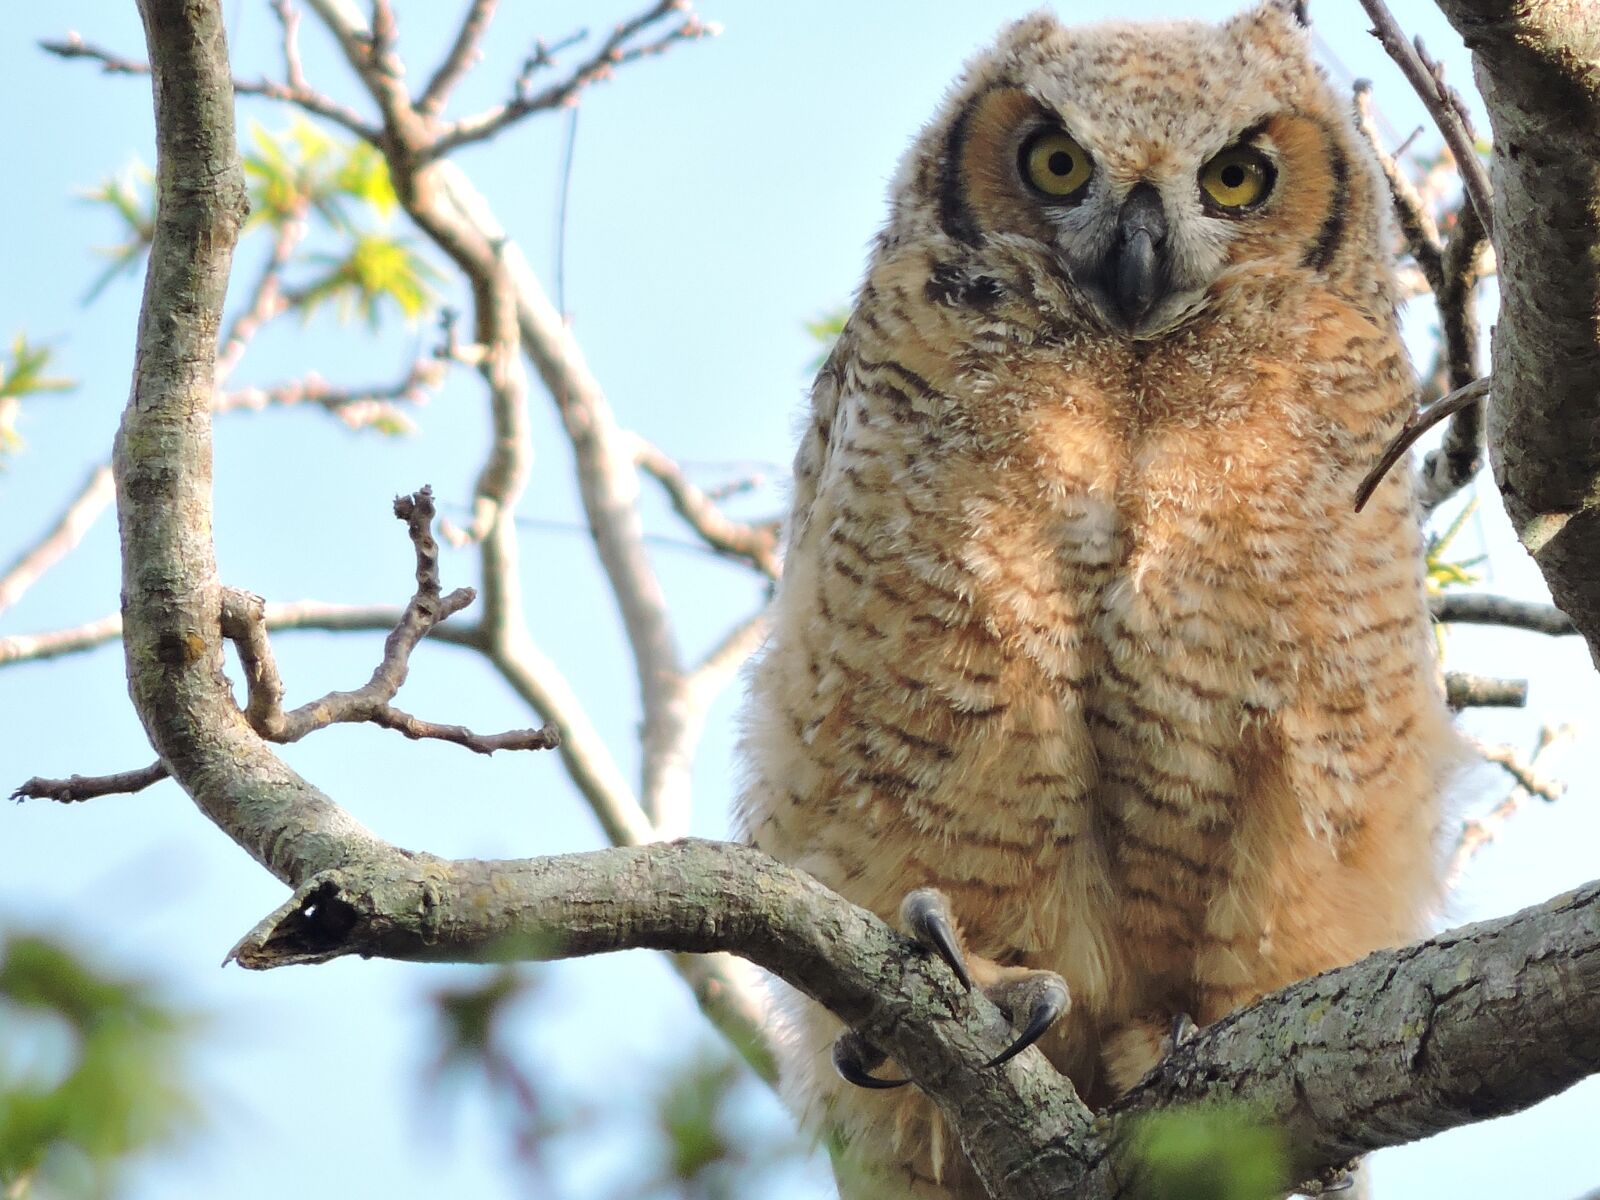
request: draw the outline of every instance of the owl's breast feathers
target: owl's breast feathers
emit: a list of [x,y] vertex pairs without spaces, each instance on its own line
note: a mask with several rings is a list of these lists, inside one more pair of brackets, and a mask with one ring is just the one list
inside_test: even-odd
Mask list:
[[1061,971],[1090,1019],[1176,1005],[1207,1021],[1269,988],[1409,935],[1428,902],[1433,873],[1406,860],[1429,855],[1438,746],[1449,734],[1434,682],[1409,481],[1397,474],[1362,515],[1348,501],[1367,460],[1401,416],[1405,363],[1391,333],[1352,313],[1304,313],[1301,333],[1327,351],[1308,365],[1204,335],[1163,347],[1064,345],[979,370],[925,350],[933,331],[897,328],[892,351],[880,338],[894,311],[855,320],[818,391],[817,421],[800,456],[796,521],[770,649],[758,671],[750,745],[758,778],[750,820],[757,842],[887,917],[912,886],[944,888],[980,955]]

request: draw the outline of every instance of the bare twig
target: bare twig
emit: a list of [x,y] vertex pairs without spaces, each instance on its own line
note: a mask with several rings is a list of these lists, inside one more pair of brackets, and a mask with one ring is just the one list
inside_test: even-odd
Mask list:
[[48,799],[63,803],[74,803],[110,794],[136,793],[167,777],[168,773],[163,763],[157,762],[144,768],[103,776],[87,776],[75,775],[65,779],[31,778],[11,792],[11,800]]
[[491,754],[498,750],[548,750],[560,745],[560,734],[557,727],[549,725],[536,729],[522,729],[487,735],[477,734],[459,725],[447,725],[426,721],[387,705],[382,705],[373,710],[367,719],[371,722],[399,732],[413,740],[431,739],[447,741],[481,754]]
[[[235,79],[231,82],[235,94],[257,96],[288,103],[333,122],[366,142],[376,145],[380,140],[380,131],[368,124],[357,112],[308,87],[288,85],[262,78],[254,81]],[[72,33],[60,41],[43,40],[39,43],[42,49],[63,58],[80,58],[98,62],[106,74],[145,75],[150,72],[149,64],[121,56],[87,43],[77,33]]]
[[[245,675],[247,700],[244,716],[255,731],[273,743],[290,743],[335,723],[369,722],[400,732],[409,738],[444,740],[485,755],[500,750],[542,750],[560,746],[560,734],[554,726],[483,735],[462,727],[425,721],[389,704],[405,680],[410,655],[421,638],[475,598],[470,587],[440,595],[436,545],[430,532],[434,512],[431,489],[425,488],[411,496],[396,498],[395,513],[406,521],[416,552],[417,592],[392,626],[382,660],[365,686],[350,692],[332,692],[287,714],[282,707],[285,690],[267,633],[267,607],[261,598],[236,589],[223,589],[220,608],[221,633],[235,645]],[[17,796],[47,796],[61,800],[78,800],[114,792],[139,790],[167,774],[167,768],[159,762],[144,770],[103,777],[74,777],[66,781],[34,779],[17,790]]]
[[1555,636],[1571,635],[1577,632],[1570,618],[1554,606],[1521,601],[1501,596],[1447,592],[1429,599],[1434,619],[1441,623],[1457,623],[1497,625]]
[[[1445,386],[1453,392],[1469,385],[1480,375],[1480,328],[1476,293],[1484,272],[1488,244],[1486,234],[1471,205],[1463,202],[1457,212],[1453,231],[1443,256],[1440,282],[1434,290],[1440,317]],[[1483,419],[1484,405],[1482,401],[1461,408],[1452,415],[1440,447],[1426,455],[1420,471],[1419,501],[1427,514],[1469,483],[1482,467],[1486,450]]]
[[[1518,764],[1524,770],[1512,772],[1518,783],[1499,803],[1482,815],[1464,820],[1445,874],[1447,888],[1453,888],[1459,883],[1472,859],[1482,848],[1492,841],[1511,818],[1536,794],[1549,801],[1559,798],[1560,790],[1550,786],[1543,787],[1533,786],[1543,782],[1537,771],[1546,765],[1547,756],[1557,748],[1575,739],[1576,727],[1570,724],[1557,727],[1546,726],[1541,729],[1534,749],[1525,764]],[[1516,757],[1508,748],[1489,748],[1507,750],[1507,757]]]
[[1502,679],[1459,672],[1446,672],[1445,677],[1447,704],[1457,710],[1470,707],[1522,707],[1526,705],[1528,692],[1528,680]]
[[1443,82],[1442,68],[1426,56],[1419,39],[1409,42],[1383,0],[1360,0],[1373,23],[1373,33],[1413,87],[1433,117],[1457,162],[1465,190],[1484,229],[1493,236],[1492,191],[1487,172],[1478,156],[1467,110],[1459,95]]
[[690,481],[677,463],[658,448],[639,438],[635,438],[635,463],[662,485],[678,515],[718,554],[747,562],[769,579],[776,579],[782,570],[778,554],[779,521],[775,520],[754,524],[735,521],[726,516],[703,490]]
[[497,7],[497,0],[471,0],[451,48],[427,84],[415,105],[417,111],[424,116],[437,117],[443,110],[453,89],[480,59],[479,45]]
[[244,593],[225,592],[222,611],[223,633],[235,642],[246,674],[248,701],[245,715],[258,732],[275,742],[292,742],[332,723],[373,722],[415,738],[438,737],[486,754],[500,748],[545,749],[560,743],[555,729],[520,730],[498,735],[477,735],[459,727],[430,724],[389,705],[406,679],[410,655],[420,640],[436,626],[471,603],[476,595],[470,587],[441,595],[437,558],[439,550],[430,530],[435,513],[430,487],[395,500],[394,513],[406,522],[415,549],[417,589],[385,643],[383,658],[365,685],[352,691],[335,691],[286,713],[281,707],[284,691],[266,635],[263,602]]
[[334,387],[316,373],[267,388],[251,387],[216,393],[214,411],[222,412],[246,409],[258,411],[270,407],[291,407],[304,404],[317,406],[338,417],[353,428],[363,428],[384,420],[405,421],[395,404],[399,402],[421,405],[442,382],[446,368],[439,359],[417,359],[401,379],[392,384],[352,388]]
[[1372,148],[1388,185],[1399,225],[1408,249],[1433,291],[1440,291],[1443,279],[1443,244],[1437,224],[1418,190],[1398,164],[1396,155],[1390,155],[1384,148],[1373,118],[1372,87],[1369,81],[1359,79],[1354,86],[1353,99],[1357,127]]
[[100,465],[94,468],[76,495],[62,512],[55,525],[37,541],[20,554],[0,576],[0,613],[10,607],[40,578],[79,544],[89,529],[111,502],[115,491],[110,466]]
[[[494,137],[500,131],[531,114],[573,103],[580,92],[590,84],[611,78],[616,68],[639,59],[661,54],[676,43],[714,36],[720,31],[716,25],[702,21],[685,0],[659,0],[654,5],[617,26],[596,51],[563,80],[536,93],[525,90],[526,82],[535,67],[550,62],[551,51],[541,47],[523,70],[514,95],[507,102],[448,125],[429,150],[432,155],[445,155],[460,147]],[[676,14],[683,14],[676,26],[652,40],[634,41],[641,32]]]
[[[264,623],[268,631],[345,632],[389,632],[399,622],[403,610],[393,606],[346,605],[307,600],[265,604]],[[41,633],[0,637],[0,667],[80,653],[116,640],[123,633],[120,615],[111,614],[79,626]],[[429,632],[429,640],[481,650],[485,646],[482,631],[476,626],[439,625]]]
[[1459,388],[1425,408],[1415,412],[1390,442],[1358,487],[1355,496],[1354,507],[1357,512],[1361,511],[1383,478],[1426,431],[1442,420],[1481,401],[1490,391],[1490,379],[1482,378]]
[[[1550,802],[1558,801],[1565,792],[1565,785],[1538,775],[1533,759],[1524,760],[1513,747],[1471,739],[1472,746],[1484,761],[1500,766],[1515,781],[1519,788]],[[1543,737],[1535,752],[1535,757],[1548,747]]]
[[272,250],[252,291],[246,307],[234,319],[221,340],[214,379],[218,388],[228,379],[242,358],[250,342],[263,326],[291,307],[282,289],[282,273],[308,230],[302,213],[283,221],[277,229]]
[[688,675],[686,683],[691,692],[706,706],[731,680],[741,667],[760,647],[768,632],[768,610],[764,607],[731,629],[719,643],[713,647]]

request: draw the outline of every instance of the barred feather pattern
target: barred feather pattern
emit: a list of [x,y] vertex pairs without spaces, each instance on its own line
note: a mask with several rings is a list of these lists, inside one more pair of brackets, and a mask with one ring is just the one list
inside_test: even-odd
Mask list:
[[[1395,471],[1360,515],[1352,511],[1355,486],[1410,410],[1413,382],[1396,323],[1382,190],[1342,107],[1312,66],[1292,5],[1269,2],[1225,25],[1061,27],[1044,15],[1019,23],[974,64],[909,156],[852,316],[816,384],[795,467],[795,499],[771,638],[753,674],[743,745],[749,775],[739,811],[753,842],[892,922],[907,891],[935,886],[949,898],[971,956],[997,965],[1056,971],[1068,982],[1074,1006],[1040,1047],[1094,1105],[1123,1092],[1157,1061],[1161,1037],[1179,1012],[1203,1025],[1281,985],[1419,935],[1437,902],[1440,793],[1459,752],[1441,693],[1424,600],[1418,518],[1409,474]],[[1136,180],[1184,179],[1250,123],[1279,167],[1276,201],[1207,257],[1195,223],[1196,296],[1169,326],[1133,338],[1110,329],[1075,279],[1067,233],[1039,230],[999,180],[1015,156],[1010,125],[1041,108],[1085,141],[1113,203]],[[840,1025],[809,1001],[787,995],[786,1089],[808,1118],[848,1142],[840,1183],[846,1197],[978,1198],[983,1195],[927,1101],[904,1092],[863,1093],[834,1078],[827,1053]],[[1195,76],[1215,66],[1242,80],[1226,111],[1196,111]],[[1181,200],[1173,200],[1175,253],[1184,249]],[[1094,143],[1080,132],[1097,104]]]

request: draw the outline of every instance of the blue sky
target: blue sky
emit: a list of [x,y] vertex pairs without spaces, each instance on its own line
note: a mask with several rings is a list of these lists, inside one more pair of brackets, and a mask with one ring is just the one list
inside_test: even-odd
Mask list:
[[[629,68],[583,101],[566,238],[566,308],[623,422],[686,461],[785,466],[815,349],[802,325],[848,298],[884,209],[884,189],[900,154],[966,58],[1023,4],[704,0],[699,11],[726,34]],[[430,992],[471,977],[459,969],[357,961],[260,975],[216,967],[234,940],[282,899],[283,891],[166,785],[64,811],[33,803],[0,814],[0,927],[55,930],[109,961],[163,978],[183,1003],[212,1015],[197,1061],[208,1105],[205,1132],[137,1169],[129,1195],[279,1197],[288,1176],[301,1196],[520,1195],[495,1124],[475,1101],[446,1126],[422,1096]],[[128,386],[139,280],[119,280],[90,308],[80,303],[116,230],[75,193],[153,152],[148,85],[46,57],[34,43],[75,28],[91,41],[142,58],[137,14],[126,0],[67,0],[14,11],[0,44],[10,182],[0,193],[0,333],[50,342],[78,390],[29,404],[21,427],[30,447],[0,473],[0,564],[38,535],[107,449]],[[398,603],[410,592],[409,548],[387,509],[390,495],[432,482],[447,514],[466,502],[487,436],[479,388],[463,375],[419,414],[421,433],[405,441],[356,435],[316,412],[230,415],[216,428],[217,538],[224,579],[273,598]],[[480,757],[372,729],[343,727],[284,750],[287,760],[391,841],[445,855],[510,856],[593,848],[601,835],[549,755]],[[698,1045],[699,1019],[669,972],[645,954],[552,967],[516,1038],[556,1090],[569,1083],[622,1109],[641,1104],[650,1079]],[[636,717],[631,669],[576,520],[565,446],[544,396],[535,395],[536,479],[523,507],[531,620],[629,766]],[[1593,1083],[1529,1114],[1379,1156],[1379,1198],[1504,1195],[1565,1200],[1600,1184],[1591,1131],[1600,1091]],[[119,647],[64,661],[0,669],[0,780],[126,769],[151,758],[125,695]],[[1595,876],[1600,821],[1592,783],[1580,783],[1561,804],[1527,811],[1481,858],[1450,913],[1460,921],[1505,913]],[[1454,636],[1452,666],[1532,679],[1527,711],[1469,716],[1473,732],[1526,747],[1540,724],[1600,711],[1595,679],[1579,642],[1488,631]],[[460,158],[545,278],[550,278],[563,119],[546,116]],[[265,384],[314,368],[339,383],[392,379],[431,332],[393,329],[379,337],[323,319],[269,330],[244,360],[239,381]],[[82,622],[116,609],[115,525],[104,519],[77,553],[0,619],[0,636]],[[403,698],[425,716],[491,730],[527,723],[509,690],[467,653],[424,646]],[[623,17],[635,4],[564,1],[507,5],[457,103],[470,108],[499,99],[532,41]],[[657,560],[692,653],[754,606],[760,590],[738,571],[666,546]],[[1424,121],[1419,107],[1370,39],[1355,0],[1313,0],[1313,18],[1336,75],[1370,76],[1397,139]],[[277,640],[291,701],[364,679],[379,651],[377,639],[305,636]],[[733,690],[716,709],[697,768],[695,832],[722,835],[732,790]],[[1489,553],[1493,590],[1542,598],[1538,575],[1509,535],[1488,483],[1468,536]],[[261,0],[226,0],[239,75],[278,71],[275,19]],[[400,4],[402,49],[425,79],[461,3]],[[1471,76],[1458,42],[1429,5],[1405,0],[1392,6],[1465,83]],[[629,1148],[612,1134],[565,1161],[572,1197],[588,1196]],[[310,15],[302,36],[312,81],[360,104]],[[1234,5],[1203,0],[1122,0],[1116,16],[1225,16]],[[1561,763],[1569,779],[1600,778],[1600,760],[1589,737]],[[264,101],[243,101],[240,121],[282,130],[290,114]],[[1497,795],[1503,781],[1487,770],[1465,781],[1463,803]],[[470,554],[445,557],[446,586],[473,581]],[[1102,19],[1112,5],[1059,3],[1065,20]],[[816,1173],[781,1189],[795,1198],[829,1194]],[[249,278],[264,246],[246,243],[239,278]],[[652,501],[653,531],[682,537]],[[752,512],[779,506],[771,489],[750,501]],[[1410,324],[1425,339],[1430,316],[1419,307]]]

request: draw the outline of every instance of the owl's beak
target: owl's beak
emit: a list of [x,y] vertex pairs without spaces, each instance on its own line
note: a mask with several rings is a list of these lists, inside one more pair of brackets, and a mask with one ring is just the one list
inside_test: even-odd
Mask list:
[[1167,290],[1168,282],[1166,242],[1168,227],[1159,194],[1150,183],[1140,183],[1128,194],[1119,212],[1113,245],[1104,266],[1104,287],[1129,327],[1135,330]]

